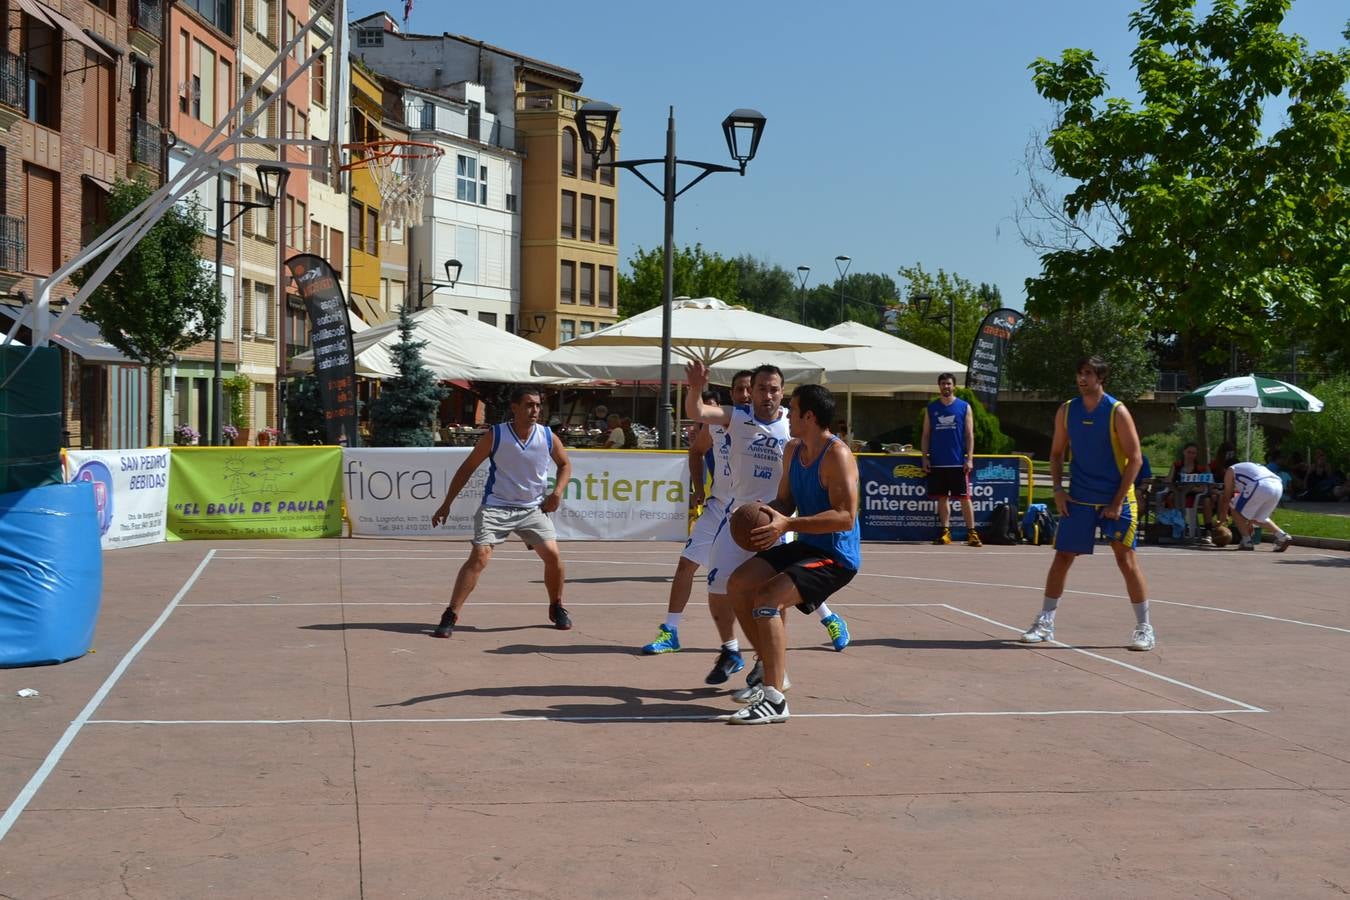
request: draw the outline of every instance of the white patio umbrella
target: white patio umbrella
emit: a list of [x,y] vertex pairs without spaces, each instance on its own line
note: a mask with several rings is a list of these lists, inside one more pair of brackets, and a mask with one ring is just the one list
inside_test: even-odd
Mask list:
[[[657,382],[660,378],[661,356],[659,346],[614,346],[596,347],[570,342],[537,358],[532,362],[532,371],[538,375],[593,380]],[[729,384],[737,371],[752,369],[762,364],[774,364],[782,370],[785,382],[797,384],[822,382],[825,367],[801,354],[783,351],[756,350],[735,356],[711,366],[711,381],[715,384]]]
[[[422,350],[423,361],[439,380],[474,380],[510,383],[573,383],[569,380],[534,375],[530,367],[533,360],[547,351],[544,347],[444,307],[433,306],[414,312],[411,317],[416,324],[413,334],[414,340],[429,342]],[[398,323],[397,318],[353,335],[357,375],[385,379],[398,374],[389,351],[399,340]],[[293,357],[290,368],[304,372],[313,368],[313,351]]]
[[960,379],[967,369],[961,363],[887,333],[850,320],[825,329],[826,333],[855,342],[860,345],[803,354],[808,359],[825,367],[825,382],[836,393],[841,390],[847,393],[846,420],[852,435],[851,409],[853,393],[866,394],[891,393],[899,391],[934,391],[939,374],[950,373]]
[[1251,413],[1280,414],[1298,412],[1320,412],[1324,405],[1321,400],[1298,387],[1276,379],[1251,374],[1244,376],[1233,376],[1208,383],[1178,398],[1177,405],[1182,408],[1227,409],[1239,409],[1247,411],[1247,455],[1249,459],[1251,448]]

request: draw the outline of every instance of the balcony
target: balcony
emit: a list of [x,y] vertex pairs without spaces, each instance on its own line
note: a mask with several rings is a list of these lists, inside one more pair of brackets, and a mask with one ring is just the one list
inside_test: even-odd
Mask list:
[[0,215],[0,270],[12,272],[23,272],[26,268],[26,222],[24,218],[10,215]]
[[0,130],[6,130],[25,115],[27,104],[26,60],[22,54],[14,54],[0,47]]
[[443,108],[439,110],[421,101],[411,101],[404,105],[404,122],[414,133],[413,140],[426,140],[425,136],[417,135],[416,132],[429,132],[457,137],[478,142],[482,144],[519,153],[524,153],[524,144],[514,129],[503,125],[496,119],[485,120]]
[[161,157],[161,149],[163,145],[162,130],[159,125],[150,122],[140,116],[135,116],[133,122],[131,148],[133,161],[156,171],[160,169]]
[[151,59],[158,59],[162,30],[162,9],[161,0],[129,0],[130,23],[132,27],[128,33],[128,39],[132,46]]

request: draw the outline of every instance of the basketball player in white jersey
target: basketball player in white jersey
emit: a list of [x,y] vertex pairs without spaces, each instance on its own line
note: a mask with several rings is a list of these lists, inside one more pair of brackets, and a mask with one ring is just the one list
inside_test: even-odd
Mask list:
[[[708,574],[709,605],[720,635],[733,635],[724,639],[719,657],[704,683],[720,684],[745,667],[738,643],[731,628],[736,614],[727,592],[730,575],[755,552],[742,549],[730,536],[729,519],[735,509],[747,502],[768,502],[775,498],[782,469],[783,451],[789,439],[788,414],[782,405],[783,381],[780,369],[770,365],[759,366],[752,374],[750,405],[729,408],[702,402],[701,395],[708,383],[708,369],[701,361],[688,364],[689,392],[686,396],[686,413],[692,420],[724,427],[731,437],[730,450],[731,469],[730,498],[720,527],[713,541]],[[849,639],[846,623],[823,605],[819,613],[836,650],[843,650]],[[762,679],[762,666],[757,664],[749,676],[752,683]]]
[[[698,567],[707,567],[714,537],[721,525],[730,493],[731,463],[730,454],[731,436],[723,426],[702,424],[689,447],[689,466],[694,499],[702,502],[703,512],[694,524],[678,562],[672,581],[667,615],[652,642],[642,647],[642,653],[648,655],[677,652],[681,649],[678,627],[691,594],[693,579]],[[733,406],[741,406],[750,403],[752,372],[742,371],[733,376],[731,394]],[[732,624],[717,622],[722,642],[734,638]],[[702,400],[709,405],[717,403],[717,392],[705,389]],[[705,474],[712,480],[704,500]]]
[[[484,459],[490,466],[482,504],[475,515],[472,551],[458,573],[449,603],[432,635],[437,638],[449,638],[464,605],[492,555],[494,546],[507,540],[512,533],[520,535],[529,549],[533,549],[544,562],[550,620],[559,631],[572,628],[572,621],[561,601],[565,575],[553,524],[547,514],[558,509],[571,472],[570,462],[563,442],[555,440],[551,430],[538,422],[542,405],[540,391],[535,387],[517,386],[511,395],[512,422],[495,425],[481,437],[454,475],[445,498],[432,517],[433,529],[447,520],[451,504]],[[555,488],[547,494],[548,465],[551,460],[557,467]]]

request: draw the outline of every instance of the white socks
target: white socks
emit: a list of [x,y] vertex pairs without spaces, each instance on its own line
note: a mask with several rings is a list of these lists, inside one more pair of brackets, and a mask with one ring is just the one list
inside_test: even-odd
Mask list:
[[831,616],[832,614],[827,604],[821,603],[816,611],[819,617],[822,621]]
[[1140,603],[1131,603],[1134,612],[1137,624],[1149,624],[1149,604],[1147,599]]
[[668,612],[664,623],[665,627],[673,631],[677,630],[680,621],[682,617],[683,613]]

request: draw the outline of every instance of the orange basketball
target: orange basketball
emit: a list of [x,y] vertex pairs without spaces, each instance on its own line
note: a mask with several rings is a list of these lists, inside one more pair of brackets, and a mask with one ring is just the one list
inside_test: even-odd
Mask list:
[[742,548],[748,550],[756,549],[752,546],[750,534],[753,530],[772,521],[772,516],[765,504],[758,502],[749,502],[739,507],[733,512],[730,522],[730,530],[733,540]]
[[1215,546],[1220,547],[1224,547],[1232,542],[1233,536],[1231,529],[1223,525],[1218,525],[1213,530],[1212,539]]

